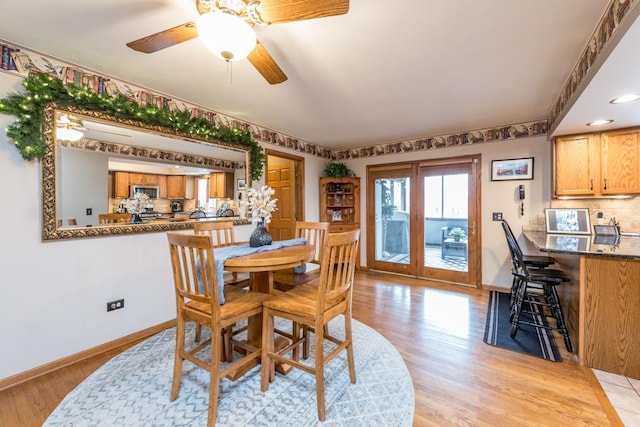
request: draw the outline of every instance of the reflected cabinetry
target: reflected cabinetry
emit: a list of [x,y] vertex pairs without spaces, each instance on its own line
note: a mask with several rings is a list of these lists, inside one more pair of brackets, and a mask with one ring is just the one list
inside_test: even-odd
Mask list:
[[598,133],[557,137],[554,142],[554,196],[577,196],[588,197],[612,195],[627,195],[640,194],[640,128],[632,128]]
[[233,198],[234,194],[234,174],[231,172],[216,172],[210,173],[209,180],[209,198]]
[[341,232],[351,230],[355,228],[360,228],[360,178],[356,177],[350,178],[340,178],[322,177],[320,180],[320,222],[330,222],[330,232]]

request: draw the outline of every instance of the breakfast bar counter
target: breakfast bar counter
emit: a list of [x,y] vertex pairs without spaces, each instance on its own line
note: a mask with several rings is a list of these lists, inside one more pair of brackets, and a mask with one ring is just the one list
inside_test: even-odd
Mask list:
[[626,376],[640,380],[640,237],[628,236],[605,236],[554,234],[539,232],[524,231],[524,235],[538,250],[556,258],[561,268],[571,276],[571,282],[558,288],[572,340],[577,343],[578,360],[581,365]]

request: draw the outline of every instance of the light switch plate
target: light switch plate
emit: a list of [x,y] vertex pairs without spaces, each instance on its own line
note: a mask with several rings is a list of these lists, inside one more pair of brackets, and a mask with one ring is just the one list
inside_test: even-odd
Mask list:
[[493,221],[502,221],[503,217],[502,212],[493,212]]

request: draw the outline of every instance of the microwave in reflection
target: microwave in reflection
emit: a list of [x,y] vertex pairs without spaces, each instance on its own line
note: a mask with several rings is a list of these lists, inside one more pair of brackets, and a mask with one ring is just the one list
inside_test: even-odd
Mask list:
[[132,199],[136,193],[143,193],[147,195],[151,199],[159,199],[159,186],[137,185],[130,185],[130,195]]

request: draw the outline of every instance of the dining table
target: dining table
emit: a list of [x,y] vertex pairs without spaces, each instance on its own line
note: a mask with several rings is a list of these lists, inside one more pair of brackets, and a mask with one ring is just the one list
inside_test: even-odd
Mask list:
[[[263,250],[245,255],[230,257],[224,261],[224,270],[230,272],[249,273],[249,287],[252,292],[274,293],[273,284],[273,272],[303,265],[312,260],[315,254],[315,245],[305,243],[271,249]],[[247,344],[259,348],[262,344],[262,314],[248,318]],[[288,339],[278,336],[275,343],[276,349],[288,345]],[[242,371],[232,377],[237,379],[254,366],[248,366]],[[283,374],[289,371],[286,366],[280,366],[276,368]],[[273,242],[276,246],[278,242]]]

